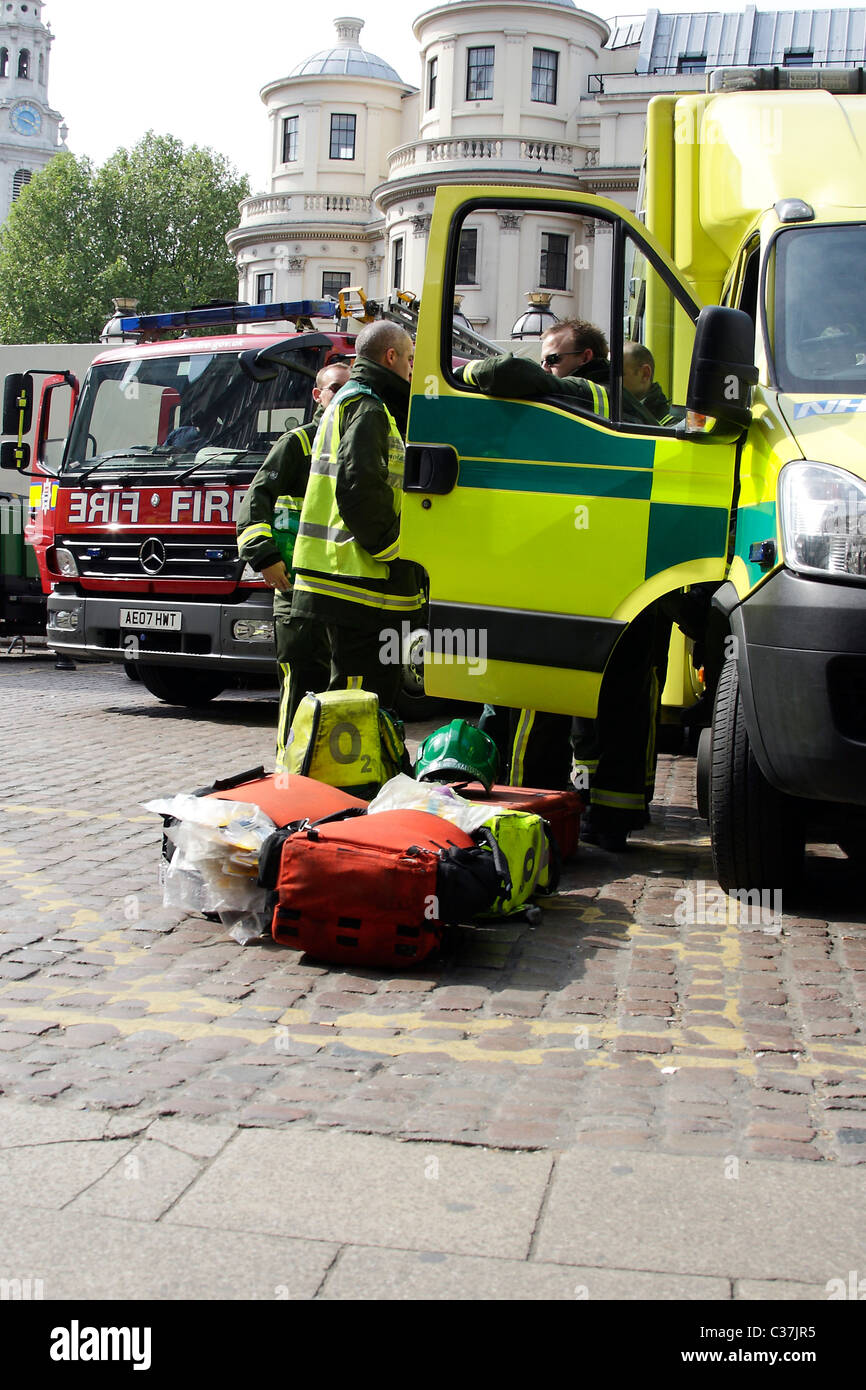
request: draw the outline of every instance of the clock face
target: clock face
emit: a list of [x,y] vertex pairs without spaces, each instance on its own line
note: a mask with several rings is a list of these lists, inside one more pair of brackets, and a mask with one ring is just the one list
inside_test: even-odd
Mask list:
[[29,136],[38,134],[42,125],[42,115],[36,106],[29,102],[20,102],[13,108],[10,118],[13,127],[20,135]]

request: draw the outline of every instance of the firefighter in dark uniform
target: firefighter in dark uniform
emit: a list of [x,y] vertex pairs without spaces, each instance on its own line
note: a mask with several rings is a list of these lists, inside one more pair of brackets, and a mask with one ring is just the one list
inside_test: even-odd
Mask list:
[[[597,719],[570,718],[527,709],[512,712],[509,731],[511,784],[557,788],[569,785],[572,769],[587,779],[591,806],[583,837],[610,850],[624,849],[628,832],[646,824],[655,780],[655,735],[660,691],[663,684],[671,622],[655,603],[624,632],[613,652],[600,689]],[[529,360],[510,357],[486,359],[463,368],[463,378],[489,394],[522,398],[561,395],[569,397],[604,418],[609,418],[610,367],[607,340],[599,328],[580,319],[558,323],[542,340],[542,368]],[[623,385],[623,421],[657,426],[657,418]],[[482,726],[495,735],[495,719],[488,715]],[[575,783],[586,791],[583,778]]]
[[277,767],[282,766],[286,741],[297,705],[308,690],[319,691],[327,688],[330,678],[330,654],[325,626],[312,618],[293,614],[292,586],[289,572],[275,536],[292,533],[301,511],[309,477],[312,451],[319,423],[334,395],[349,378],[349,364],[337,360],[320,369],[312,394],[317,410],[311,421],[284,434],[275,444],[254,479],[242,503],[237,525],[239,555],[274,589],[274,630],[280,689],[277,741]]
[[414,345],[411,337],[396,324],[383,320],[366,325],[356,340],[357,355],[348,380],[329,405],[315,441],[295,552],[294,614],[326,625],[331,654],[330,690],[359,687],[376,692],[383,709],[395,706],[403,667],[393,659],[394,635],[400,633],[403,621],[418,619],[425,605],[424,576],[418,565],[398,557],[405,446]]

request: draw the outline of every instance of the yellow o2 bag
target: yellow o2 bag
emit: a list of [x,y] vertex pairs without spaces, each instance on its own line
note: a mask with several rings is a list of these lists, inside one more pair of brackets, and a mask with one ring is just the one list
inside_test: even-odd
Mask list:
[[363,799],[371,799],[385,782],[408,766],[402,724],[380,709],[377,694],[360,689],[307,693],[297,708],[286,745],[284,770],[313,778]]
[[492,852],[503,887],[501,892],[489,910],[490,915],[507,915],[521,910],[536,893],[554,893],[558,885],[560,868],[559,857],[547,822],[540,816],[526,812],[505,810],[488,820],[473,837]]

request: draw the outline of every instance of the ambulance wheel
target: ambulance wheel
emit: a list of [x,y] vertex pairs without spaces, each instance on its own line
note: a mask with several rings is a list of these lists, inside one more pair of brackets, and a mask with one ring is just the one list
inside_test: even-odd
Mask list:
[[764,777],[755,759],[747,731],[736,661],[728,660],[722,670],[716,694],[713,718],[709,783],[709,818],[714,870],[724,892],[739,890],[790,890],[796,886],[802,873],[805,848],[805,824],[797,801],[778,792]]
[[428,696],[424,689],[423,642],[426,633],[419,629],[412,637],[403,654],[400,688],[397,699],[397,712],[406,723],[423,720],[434,716],[441,703],[436,697]]
[[696,761],[696,797],[698,814],[705,820],[709,820],[709,807],[712,760],[712,728],[705,728],[701,730],[697,748]]
[[140,681],[150,693],[160,700],[166,703],[196,708],[206,705],[222,692],[225,687],[224,678],[215,674],[170,667],[156,667],[139,664]]

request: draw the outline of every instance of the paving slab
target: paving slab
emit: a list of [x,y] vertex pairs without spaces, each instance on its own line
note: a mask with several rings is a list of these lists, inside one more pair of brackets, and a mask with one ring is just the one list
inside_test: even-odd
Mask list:
[[200,1173],[203,1162],[155,1140],[147,1139],[133,1147],[102,1177],[69,1205],[69,1210],[143,1220],[157,1220]]
[[506,1152],[434,1143],[406,1144],[374,1136],[306,1130],[289,1132],[260,1130],[241,1131],[165,1217],[164,1222],[267,1233],[352,1244],[383,1244],[408,1249],[520,1258],[527,1255],[552,1165],[549,1154]]
[[781,1279],[823,1286],[831,1277],[846,1277],[848,1270],[866,1268],[866,1192],[857,1170],[785,1161],[739,1161],[737,1178],[725,1177],[733,1168],[729,1157],[684,1156],[629,1152],[616,1155],[576,1150],[559,1158],[533,1253],[538,1260],[761,1280]]
[[77,1140],[96,1140],[104,1135],[111,1119],[105,1113],[85,1113],[56,1106],[21,1102],[0,1097],[0,1149]]
[[42,1279],[44,1300],[309,1300],[315,1295],[338,1248],[334,1245],[233,1232],[200,1230],[65,1211],[48,1213],[0,1202],[0,1278]]
[[134,1146],[128,1139],[108,1142],[63,1142],[5,1149],[0,1154],[0,1202],[15,1202],[24,1207],[59,1209],[97,1181]]
[[730,1300],[730,1282],[724,1279],[648,1273],[630,1270],[593,1269],[536,1262],[473,1257],[429,1251],[400,1251],[349,1246],[341,1251],[318,1296],[324,1299],[352,1301],[389,1300],[487,1301],[682,1300]]
[[734,1286],[734,1299],[740,1301],[828,1301],[828,1291],[825,1285],[815,1285],[782,1280],[762,1280],[744,1279],[736,1282]]

